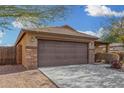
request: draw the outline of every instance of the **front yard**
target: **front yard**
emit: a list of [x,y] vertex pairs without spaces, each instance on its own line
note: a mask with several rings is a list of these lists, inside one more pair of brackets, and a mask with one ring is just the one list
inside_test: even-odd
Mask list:
[[[87,65],[81,64],[83,65],[71,65],[67,66],[49,67],[39,68],[39,70],[25,70],[25,68],[21,65],[12,65],[0,66],[0,88],[56,88],[56,86],[46,77],[49,77],[58,87],[65,88],[95,88],[93,87],[102,88],[124,88],[124,71],[110,68],[110,65],[106,64],[85,64]],[[40,73],[43,72],[44,74]]]
[[8,65],[4,66],[0,66],[0,88],[29,88],[27,87],[32,88],[47,88],[56,87],[56,86],[52,84],[52,82],[42,74],[41,73],[40,71],[36,70],[30,70],[26,71],[22,65]]

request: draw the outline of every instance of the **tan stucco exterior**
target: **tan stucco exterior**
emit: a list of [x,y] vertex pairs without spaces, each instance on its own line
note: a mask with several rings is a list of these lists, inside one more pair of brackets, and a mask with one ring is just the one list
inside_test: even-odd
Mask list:
[[[27,38],[27,34],[26,34],[24,35],[23,36],[23,37],[17,45],[16,48],[17,52],[16,50],[17,55],[16,59],[18,64],[21,64],[21,62],[24,66],[26,62],[25,55],[26,57],[25,45],[26,47]],[[21,49],[20,50],[20,48],[21,48]]]
[[[37,51],[38,39],[56,40],[63,41],[79,42],[82,43],[88,43],[88,59],[89,63],[94,63],[94,41],[98,38],[93,38],[85,37],[78,35],[80,36],[73,35],[72,34],[70,30],[73,30],[71,29],[64,28],[70,31],[68,34],[63,34],[43,32],[41,31],[42,32],[36,31],[29,31],[25,30],[27,31],[23,30],[22,33],[24,33],[20,35],[19,39],[17,39],[16,45],[17,49],[20,44],[22,47],[22,60],[19,60],[18,55],[17,56],[17,63],[21,63],[28,69],[37,68]],[[64,30],[60,28],[60,32],[62,30]],[[57,30],[59,30],[58,27]],[[21,61],[23,62],[18,62]],[[71,35],[69,35],[70,33]]]

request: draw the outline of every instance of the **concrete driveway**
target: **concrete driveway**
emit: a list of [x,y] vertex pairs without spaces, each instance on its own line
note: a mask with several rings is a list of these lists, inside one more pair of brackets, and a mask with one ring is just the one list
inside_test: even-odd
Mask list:
[[51,67],[39,68],[40,72],[41,71],[55,83],[58,87],[65,88],[96,88],[94,87],[99,88],[124,88],[124,72],[113,69],[110,68],[110,65],[102,64],[87,64],[85,65],[75,65],[65,66]]

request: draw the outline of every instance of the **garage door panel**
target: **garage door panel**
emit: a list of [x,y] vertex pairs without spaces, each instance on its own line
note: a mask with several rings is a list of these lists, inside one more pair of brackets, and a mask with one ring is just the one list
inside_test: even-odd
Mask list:
[[65,65],[80,64],[87,63],[87,44],[83,43],[66,42],[58,41],[54,41],[42,40],[38,40],[38,63],[40,67],[45,66],[54,66]]

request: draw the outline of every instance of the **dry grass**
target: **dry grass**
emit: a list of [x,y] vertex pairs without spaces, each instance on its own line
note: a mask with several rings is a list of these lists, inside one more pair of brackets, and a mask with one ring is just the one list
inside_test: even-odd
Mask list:
[[9,65],[5,66],[0,66],[0,87],[3,88],[55,88],[56,86],[47,78],[37,70],[30,70],[26,71],[23,66],[19,65]]
[[115,60],[119,60],[120,58],[119,54],[115,53],[96,53],[95,55],[96,63],[97,61],[100,62],[103,60],[106,62],[104,63],[110,63]]

